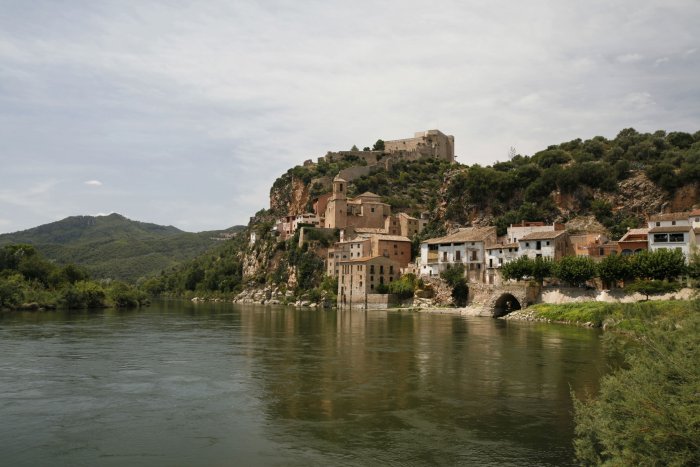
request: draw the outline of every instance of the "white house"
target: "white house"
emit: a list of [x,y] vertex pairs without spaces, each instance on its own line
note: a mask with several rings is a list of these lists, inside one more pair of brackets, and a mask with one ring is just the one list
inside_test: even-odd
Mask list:
[[421,243],[421,254],[419,266],[420,274],[425,276],[438,275],[450,265],[463,264],[467,271],[468,280],[484,281],[483,274],[486,256],[486,246],[496,242],[496,227],[472,227],[460,229],[456,232],[446,236],[428,240]]
[[[648,225],[649,227],[648,234],[648,249],[653,252],[662,249],[676,249],[681,251],[685,256],[688,263],[693,248],[698,244],[698,232],[700,232],[700,220],[695,221],[696,217],[700,219],[700,213],[696,216],[692,214],[696,211],[688,212],[662,214],[649,217]],[[697,223],[698,227],[694,228]]]
[[526,256],[532,259],[539,257],[557,260],[562,257],[574,253],[569,238],[568,232],[564,230],[534,232],[526,235],[522,238],[518,240],[518,257]]

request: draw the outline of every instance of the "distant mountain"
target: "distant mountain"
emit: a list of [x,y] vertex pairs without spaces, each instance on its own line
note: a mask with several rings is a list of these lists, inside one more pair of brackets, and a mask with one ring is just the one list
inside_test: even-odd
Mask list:
[[74,263],[85,267],[94,278],[109,278],[133,281],[140,277],[152,275],[201,254],[216,245],[225,238],[244,229],[241,225],[224,230],[195,233],[185,232],[175,227],[135,221],[118,214],[111,214],[107,216],[73,216],[62,220],[19,232],[0,235],[0,246],[12,243],[27,243],[33,245],[48,258],[60,264]]

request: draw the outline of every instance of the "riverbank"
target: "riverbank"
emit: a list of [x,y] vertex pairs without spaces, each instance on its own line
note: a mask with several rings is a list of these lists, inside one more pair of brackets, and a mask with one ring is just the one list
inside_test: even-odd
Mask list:
[[514,320],[569,324],[590,327],[599,327],[624,331],[639,331],[662,320],[671,318],[678,321],[688,317],[692,313],[700,313],[700,299],[692,300],[661,300],[630,303],[586,302],[555,304],[536,304],[522,310],[515,311],[501,318],[507,320]]

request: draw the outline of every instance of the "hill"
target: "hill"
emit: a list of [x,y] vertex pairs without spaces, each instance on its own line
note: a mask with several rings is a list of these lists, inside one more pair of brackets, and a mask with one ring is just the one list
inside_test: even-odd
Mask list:
[[107,216],[73,216],[62,220],[19,232],[0,235],[0,246],[8,244],[21,243],[31,244],[49,259],[59,264],[74,263],[85,267],[94,278],[108,278],[133,281],[141,277],[152,275],[203,253],[217,244],[216,238],[228,233],[236,233],[244,227],[235,227],[222,231],[212,231],[196,233],[185,232],[172,226],[165,226],[149,223],[134,221],[118,214],[111,214]]
[[[648,215],[690,209],[700,204],[700,133],[668,132],[640,133],[629,127],[612,139],[597,136],[586,140],[578,139],[550,146],[530,156],[515,154],[506,161],[486,165],[453,163],[429,158],[393,161],[384,167],[378,166],[347,181],[349,196],[368,191],[378,194],[395,211],[428,217],[428,226],[414,242],[440,235],[456,227],[496,225],[499,235],[505,234],[507,225],[525,220],[567,223],[570,230],[607,231],[613,240],[619,238],[627,229],[643,225]],[[331,163],[322,160],[317,163],[308,162],[290,169],[276,180],[270,190],[270,209],[259,211],[248,226],[248,233],[256,232],[257,243],[239,242],[222,255],[205,255],[169,272],[158,285],[161,290],[181,294],[185,291],[202,296],[211,293],[226,293],[252,287],[267,286],[294,289],[294,294],[301,295],[322,284],[324,273],[309,254],[313,250],[297,247],[296,238],[283,242],[269,232],[277,218],[310,211],[315,197],[328,192],[333,176],[342,170],[363,165],[361,161],[348,157]],[[230,281],[223,280],[223,269],[235,271]],[[317,272],[309,282],[305,277],[310,269]]]

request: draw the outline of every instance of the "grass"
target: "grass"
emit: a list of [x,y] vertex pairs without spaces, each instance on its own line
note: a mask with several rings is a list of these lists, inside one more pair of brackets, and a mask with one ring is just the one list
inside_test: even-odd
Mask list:
[[528,308],[528,311],[535,313],[535,317],[544,320],[580,324],[589,324],[593,326],[632,332],[642,332],[650,325],[654,326],[660,322],[670,320],[679,321],[694,313],[700,312],[700,300],[686,300],[653,301],[630,303],[585,302],[562,304],[538,304]]

